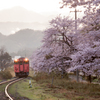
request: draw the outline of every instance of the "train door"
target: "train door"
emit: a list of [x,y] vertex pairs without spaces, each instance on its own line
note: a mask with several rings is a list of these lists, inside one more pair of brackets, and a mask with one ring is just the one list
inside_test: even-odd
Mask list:
[[20,72],[24,72],[24,64],[22,60],[21,62],[20,60],[19,65]]

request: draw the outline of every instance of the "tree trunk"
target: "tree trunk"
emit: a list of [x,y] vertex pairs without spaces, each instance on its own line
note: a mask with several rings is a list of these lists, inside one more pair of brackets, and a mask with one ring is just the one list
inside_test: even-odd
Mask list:
[[77,82],[79,82],[79,70],[77,68],[76,73]]
[[92,82],[91,75],[89,75],[89,82],[91,83]]
[[53,88],[54,77],[52,77],[52,86]]

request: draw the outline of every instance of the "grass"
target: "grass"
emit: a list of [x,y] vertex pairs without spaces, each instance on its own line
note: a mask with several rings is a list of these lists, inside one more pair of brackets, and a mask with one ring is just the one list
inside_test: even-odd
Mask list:
[[[31,100],[100,100],[100,85],[96,84],[84,83],[79,83],[75,81],[71,81],[67,78],[60,78],[62,77],[58,75],[58,76],[52,74],[52,75],[49,75],[45,73],[37,73],[37,75],[32,78],[27,78],[21,81],[14,84],[10,87],[9,91],[14,97],[19,98],[20,96],[29,98]],[[33,72],[31,69],[29,76],[33,77]],[[29,84],[29,80],[31,80],[32,84],[32,88],[30,88]],[[0,91],[2,91],[4,86],[0,86]],[[10,70],[12,74],[14,72],[12,67]],[[52,82],[52,78],[51,76],[55,77],[54,78],[53,84]]]
[[1,79],[0,82],[2,81]]
[[[57,97],[55,97],[50,94],[46,93],[45,88],[36,83],[33,79],[32,82],[32,88],[29,88],[29,80],[27,79],[24,80],[17,83],[13,84],[14,85],[10,87],[9,91],[11,94],[16,96],[16,94],[20,94],[20,96],[30,98],[28,99],[35,100],[50,100],[48,99],[54,100],[58,100]],[[65,99],[60,99],[63,100]]]
[[55,78],[52,86],[52,83],[51,85],[52,78],[48,77],[49,78],[45,77],[48,76],[44,74],[44,76],[42,73],[42,76],[38,74],[34,79],[36,79],[37,83],[41,85],[43,87],[48,88],[50,89],[46,92],[49,93],[54,96],[60,98],[65,98],[69,100],[100,100],[100,85],[96,84],[92,84],[88,83],[89,84],[85,83],[79,83],[75,81],[73,81],[73,82],[68,79],[63,78],[63,79],[56,77]]
[[4,88],[6,87],[7,83],[6,84],[0,85],[0,92],[4,92]]
[[[31,78],[32,84],[32,88],[29,87],[29,79],[25,79],[22,81],[18,82],[12,85],[14,86],[10,88],[9,92],[14,95],[18,97],[19,96],[15,94],[19,94],[20,96],[29,98],[31,100],[100,100],[100,85],[87,83],[78,83],[74,81],[73,82],[65,79],[55,78],[54,81],[53,85],[51,84],[52,78],[48,78],[44,77],[46,78],[40,78],[40,80],[36,81],[32,79]],[[39,79],[39,76],[38,77]]]
[[29,76],[32,77],[33,77],[33,75],[34,71],[30,68],[29,72]]

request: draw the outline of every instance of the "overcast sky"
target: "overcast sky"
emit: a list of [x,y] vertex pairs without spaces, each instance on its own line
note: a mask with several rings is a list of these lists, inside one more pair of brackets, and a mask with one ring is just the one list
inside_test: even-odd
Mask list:
[[[54,14],[56,16],[60,14],[66,16],[71,16],[69,17],[74,19],[75,15],[75,13],[73,12],[70,13],[70,11],[74,11],[74,9],[70,9],[66,7],[65,7],[62,9],[59,8],[62,6],[60,2],[62,2],[62,0],[0,0],[0,10],[2,10],[12,8],[16,6],[24,7],[25,9],[30,10],[34,12],[35,12],[39,13],[43,15],[46,15],[46,18],[48,18],[48,23],[50,19],[51,21],[52,15],[54,18]],[[78,15],[78,18],[82,13],[80,12],[76,14]],[[10,30],[11,32],[14,31],[15,33],[15,28],[14,30]],[[7,20],[9,19],[9,17],[6,21],[10,21],[12,20]],[[6,16],[2,17],[5,18],[6,18]],[[42,18],[41,21],[44,21]],[[3,33],[6,33],[4,32],[0,31]],[[35,19],[37,23],[37,21],[36,19],[38,18]],[[79,10],[81,10],[80,8]],[[17,19],[16,17],[15,19]],[[18,29],[20,29],[19,27]],[[34,28],[35,30],[35,27]]]
[[63,0],[0,0],[0,10],[10,8],[16,6],[20,6],[26,8],[27,10],[31,10],[36,12],[39,13],[50,12],[54,11],[59,12],[66,12],[64,13],[68,12],[69,9],[65,8],[66,9],[60,9],[61,4],[58,3],[62,1]]

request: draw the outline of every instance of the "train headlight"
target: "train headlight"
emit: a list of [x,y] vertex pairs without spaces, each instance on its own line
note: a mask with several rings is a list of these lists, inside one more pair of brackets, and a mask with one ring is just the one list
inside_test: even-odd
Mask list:
[[18,62],[18,59],[15,59],[14,62]]
[[25,59],[26,63],[28,60],[26,57]]

